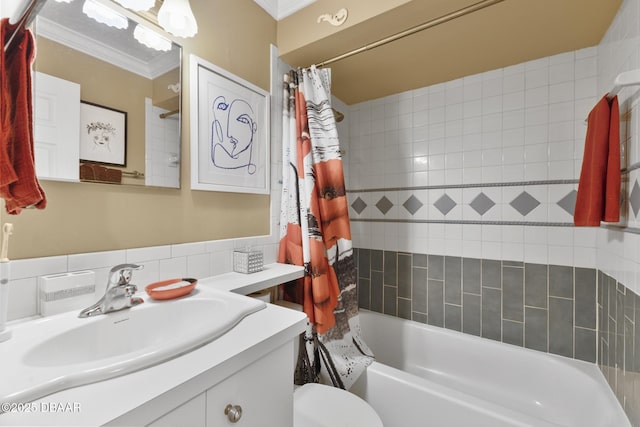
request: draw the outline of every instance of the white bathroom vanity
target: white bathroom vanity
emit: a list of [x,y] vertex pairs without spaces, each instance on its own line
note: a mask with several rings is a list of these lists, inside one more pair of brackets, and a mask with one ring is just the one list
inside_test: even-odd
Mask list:
[[[12,403],[0,417],[0,425],[21,426],[54,425],[77,426],[81,425],[174,426],[220,426],[224,425],[255,426],[275,425],[284,427],[293,425],[293,392],[294,340],[305,329],[306,314],[266,303],[266,307],[245,317],[230,330],[207,344],[165,362],[106,380],[63,390],[30,402]],[[251,274],[230,273],[201,280],[197,288],[203,295],[210,289],[247,293],[273,286],[302,276],[302,268],[278,264],[269,264],[262,272]],[[20,328],[16,326],[14,334],[20,334]],[[237,424],[231,421],[238,418]]]

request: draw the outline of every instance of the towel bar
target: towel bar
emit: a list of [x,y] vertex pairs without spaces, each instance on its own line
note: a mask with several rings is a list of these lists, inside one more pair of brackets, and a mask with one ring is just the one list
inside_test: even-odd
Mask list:
[[[21,16],[14,21],[13,17],[8,21],[13,24],[17,23],[16,27],[4,46],[5,53],[11,45],[16,35],[23,29],[29,26],[44,4],[47,0],[29,0],[28,2],[25,0],[26,7],[16,10],[15,16]],[[16,12],[22,12],[19,14]]]
[[640,85],[640,69],[635,69],[637,70],[633,70],[621,73],[617,76],[614,82],[614,86],[607,96],[608,99],[611,99],[618,94],[623,87]]

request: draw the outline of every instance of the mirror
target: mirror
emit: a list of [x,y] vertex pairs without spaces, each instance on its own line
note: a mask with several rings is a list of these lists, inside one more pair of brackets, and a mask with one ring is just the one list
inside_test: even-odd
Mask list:
[[[180,188],[180,119],[181,47],[168,39],[158,27],[106,0],[74,0],[69,3],[48,0],[36,18],[34,32],[36,36],[37,54],[34,66],[34,116],[36,169],[40,179],[98,182]],[[150,47],[155,40],[160,40],[162,50]],[[110,16],[110,11],[120,15]]]

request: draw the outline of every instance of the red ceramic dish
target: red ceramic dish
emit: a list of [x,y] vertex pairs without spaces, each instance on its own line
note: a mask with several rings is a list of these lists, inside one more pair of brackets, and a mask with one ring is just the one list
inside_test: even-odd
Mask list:
[[[189,278],[177,278],[153,283],[146,286],[145,289],[147,293],[152,299],[159,300],[165,300],[178,298],[187,295],[193,291],[197,283],[197,279]],[[181,286],[164,290],[160,289],[156,290],[156,288],[165,287],[174,284],[180,283],[181,282],[187,282],[190,284],[185,284]]]

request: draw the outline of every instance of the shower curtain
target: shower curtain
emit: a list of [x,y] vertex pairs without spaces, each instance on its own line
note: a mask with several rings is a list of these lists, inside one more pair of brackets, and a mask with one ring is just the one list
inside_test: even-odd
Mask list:
[[279,262],[305,266],[304,278],[284,287],[284,298],[301,304],[309,319],[308,331],[302,335],[295,377],[296,384],[319,382],[348,389],[373,360],[373,355],[360,336],[355,266],[350,229],[342,163],[335,119],[330,101],[330,70],[312,68],[301,70],[291,71],[286,79],[284,90],[283,123],[283,182],[280,230]]

